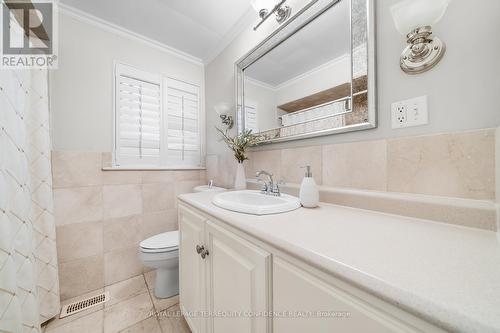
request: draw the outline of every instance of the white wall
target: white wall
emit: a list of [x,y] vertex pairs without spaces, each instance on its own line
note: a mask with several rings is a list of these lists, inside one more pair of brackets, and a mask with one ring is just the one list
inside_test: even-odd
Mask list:
[[276,93],[277,104],[279,105],[293,101],[325,90],[351,81],[351,63],[349,54],[335,59],[311,71],[278,86]]
[[[500,126],[500,109],[495,98],[500,91],[500,66],[496,63],[500,56],[500,44],[494,36],[500,29],[500,21],[497,16],[500,11],[500,0],[485,0],[478,2],[459,0],[452,2],[442,21],[434,27],[434,33],[447,43],[447,53],[439,65],[429,72],[415,76],[406,75],[399,69],[399,55],[406,44],[404,39],[395,28],[388,8],[399,0],[375,1],[376,7],[378,117],[379,125],[376,129],[264,146],[263,149],[356,141],[490,127]],[[206,88],[207,132],[208,154],[226,153],[226,147],[218,141],[213,127],[220,123],[213,111],[213,105],[219,101],[234,102],[234,62],[253,47],[273,29],[273,22],[266,22],[256,33],[249,27],[205,68]],[[392,130],[390,118],[390,104],[396,101],[422,95],[428,95],[430,117],[429,124],[425,126]]]
[[135,66],[146,71],[159,73],[200,85],[202,94],[201,102],[204,107],[204,66],[193,62],[141,42],[80,21],[65,14],[61,14],[59,23],[60,29],[59,38],[59,69],[53,70],[50,76],[53,150],[112,151],[113,79],[113,60]]
[[245,104],[254,105],[257,107],[257,119],[259,131],[275,128],[279,126],[276,104],[276,94],[272,87],[268,88],[250,81],[245,81]]

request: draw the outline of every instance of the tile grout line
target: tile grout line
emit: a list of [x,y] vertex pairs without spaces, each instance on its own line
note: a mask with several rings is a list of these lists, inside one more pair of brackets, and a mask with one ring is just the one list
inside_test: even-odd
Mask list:
[[153,296],[151,293],[152,290],[150,289],[146,279],[145,273],[142,274],[145,283],[146,285],[147,290],[150,297],[151,302],[153,307],[154,314],[152,315],[154,316],[159,327],[161,332],[165,333],[167,332],[164,332],[160,322],[159,317],[157,314],[157,310],[152,298]]

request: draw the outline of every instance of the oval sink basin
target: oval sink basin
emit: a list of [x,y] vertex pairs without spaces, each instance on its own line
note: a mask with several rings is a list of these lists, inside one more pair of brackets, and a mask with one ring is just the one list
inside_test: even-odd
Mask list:
[[301,206],[299,198],[285,194],[281,194],[281,196],[275,196],[263,194],[259,191],[251,190],[245,190],[239,191],[226,192],[218,194],[212,200],[213,204],[221,208],[233,211],[238,212],[256,215],[262,215],[282,213],[297,209]]

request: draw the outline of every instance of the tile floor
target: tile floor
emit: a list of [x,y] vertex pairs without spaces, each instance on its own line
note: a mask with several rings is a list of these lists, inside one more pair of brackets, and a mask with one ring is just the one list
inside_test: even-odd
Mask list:
[[[184,319],[179,313],[178,296],[166,299],[157,299],[154,295],[154,271],[146,273],[92,292],[83,296],[91,296],[106,291],[110,291],[110,300],[104,304],[62,319],[56,318],[49,322],[43,329],[43,333],[115,333],[119,332],[138,333],[191,333],[190,329]],[[77,298],[68,300],[62,303],[67,304],[84,297],[80,296]]]

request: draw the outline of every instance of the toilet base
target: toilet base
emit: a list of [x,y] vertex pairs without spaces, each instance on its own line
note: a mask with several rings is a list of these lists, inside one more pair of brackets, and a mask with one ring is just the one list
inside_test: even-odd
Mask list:
[[156,271],[156,277],[154,293],[155,297],[160,299],[173,297],[179,294],[179,274],[178,276],[179,271],[178,269],[158,268]]

